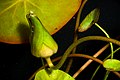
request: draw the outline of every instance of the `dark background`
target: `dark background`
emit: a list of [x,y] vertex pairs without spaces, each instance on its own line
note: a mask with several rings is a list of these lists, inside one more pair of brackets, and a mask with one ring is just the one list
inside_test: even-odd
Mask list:
[[[31,55],[30,49],[30,45],[28,44],[13,45],[2,43],[0,43],[0,80],[27,80],[35,70],[36,70],[41,66],[41,62],[40,59],[36,58],[35,57]],[[107,31],[111,38],[115,38],[118,36],[120,36],[120,19],[120,4],[119,0],[88,0],[83,10],[82,16],[81,19],[82,19],[92,10],[97,7],[101,8],[100,9],[100,17],[98,23],[100,25]],[[57,43],[58,43],[59,47],[58,53],[54,56],[52,58],[63,54],[64,52],[72,42],[73,40],[73,35],[75,23],[75,19],[73,17],[62,29],[55,34],[53,36]],[[77,52],[87,54],[92,55],[96,52],[103,46],[107,43],[105,43],[100,41],[90,41],[80,45],[77,49]],[[94,64],[93,63],[80,74],[79,77],[76,78],[76,80],[89,80],[93,72],[96,69],[97,65],[99,64],[94,62]],[[87,31],[83,33],[78,33],[79,37],[79,38],[90,35],[100,35],[104,36],[104,35],[99,29],[94,26]],[[70,75],[73,75],[74,72],[72,71],[77,71],[79,68],[87,59],[79,58],[81,59],[77,58],[73,60],[75,61],[70,72]],[[98,73],[95,78],[96,80],[100,79],[103,80],[104,75],[105,71],[104,69],[100,69]],[[105,51],[104,54],[99,57],[100,59],[104,59],[110,52],[110,49],[109,49]],[[111,74],[110,75],[108,80],[116,80],[119,78],[115,76],[117,75]],[[115,58],[120,59],[120,57],[118,53],[116,53]],[[119,46],[115,46],[116,49]],[[73,16],[76,17],[76,16],[77,15]]]

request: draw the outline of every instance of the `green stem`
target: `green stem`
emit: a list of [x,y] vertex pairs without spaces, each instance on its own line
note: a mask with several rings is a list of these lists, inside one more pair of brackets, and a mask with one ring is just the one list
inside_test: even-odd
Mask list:
[[[104,33],[109,39],[110,37],[106,31],[99,25],[96,23],[95,24],[101,31],[102,29],[103,34]],[[111,42],[110,41],[111,53],[111,60],[113,57],[113,46]]]
[[[106,35],[109,39],[110,37],[106,31],[100,26],[96,23],[94,24]],[[110,41],[111,53],[111,60],[113,57],[113,46],[111,42]],[[106,80],[110,72],[108,71],[107,70],[105,77],[106,75],[105,80]]]
[[[78,12],[77,17],[75,28],[74,35],[74,42],[77,41],[78,36],[77,35],[77,31],[80,23],[81,15],[83,8],[85,4],[88,0],[83,0],[83,1]],[[77,48],[74,48],[72,53],[75,53],[76,49]]]
[[78,29],[80,21],[81,14],[84,6],[85,4],[88,0],[83,0],[82,4],[81,5],[78,13],[76,22],[75,31],[75,33],[77,29]]
[[105,75],[104,80],[107,80],[108,76],[110,72],[111,71],[107,71]]
[[80,44],[86,41],[93,40],[99,40],[109,42],[111,42],[115,44],[120,46],[120,42],[117,40],[105,37],[99,36],[86,36],[88,37],[84,37],[77,40],[77,41],[70,45],[70,46],[65,52],[62,58],[57,65],[52,68],[55,69],[59,69],[64,63],[70,53],[73,49],[75,47],[79,44]]
[[[113,50],[113,54],[120,50],[120,47],[118,47],[114,52]],[[110,53],[104,60],[108,59],[111,55]]]
[[[74,33],[74,41],[73,42],[77,41],[78,37],[77,32],[80,22],[80,19],[83,8],[85,4],[88,0],[83,0],[77,15],[76,23]],[[69,70],[72,64],[73,60],[74,59],[70,59],[70,60],[66,69],[66,72],[69,72]],[[72,51],[72,53],[75,53],[76,51],[76,46]]]
[[51,69],[52,66],[53,68],[54,66],[50,58],[51,57],[48,57],[44,59],[47,61],[48,65]]

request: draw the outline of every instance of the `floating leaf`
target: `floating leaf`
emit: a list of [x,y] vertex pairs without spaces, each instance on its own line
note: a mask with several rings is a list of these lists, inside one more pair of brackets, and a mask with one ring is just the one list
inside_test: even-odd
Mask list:
[[62,28],[72,17],[77,11],[79,8],[82,0],[50,0],[51,1],[47,0],[0,0],[0,42],[4,42],[8,43],[19,44],[23,43],[28,42],[29,30],[28,24],[26,18],[26,14],[30,12],[28,11],[32,11],[38,16],[45,27],[50,33],[51,34],[53,34]]
[[35,76],[35,79],[33,80],[76,80],[73,78],[68,74],[60,70],[52,70],[51,74],[50,72],[49,74],[45,69],[43,69],[38,72],[37,73]]
[[90,28],[94,23],[98,21],[100,12],[98,8],[96,8],[90,12],[81,23],[78,29],[79,32],[83,32]]
[[107,59],[105,62],[104,60],[103,67],[110,71],[120,71],[120,61],[116,59]]

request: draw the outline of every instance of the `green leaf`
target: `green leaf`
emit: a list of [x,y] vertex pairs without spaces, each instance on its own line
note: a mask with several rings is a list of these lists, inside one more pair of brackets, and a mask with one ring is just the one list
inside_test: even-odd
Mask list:
[[47,72],[47,70],[44,69],[40,70],[40,71],[36,73],[35,78],[34,80],[76,80],[73,78],[68,74],[60,70],[52,70],[52,72],[50,73]]
[[79,32],[83,32],[90,28],[94,23],[98,21],[100,12],[98,8],[96,8],[90,12],[81,23],[78,29]]
[[103,66],[105,68],[110,71],[120,71],[120,61],[116,59],[108,59],[104,61]]
[[45,27],[49,32],[51,34],[53,34],[59,30],[72,18],[79,8],[82,0],[50,0],[51,1],[47,0],[0,0],[0,42],[4,42],[8,43],[19,44],[23,43],[28,42],[28,40],[29,32],[30,32],[26,18],[26,14],[30,12],[28,11],[32,11],[38,16]]

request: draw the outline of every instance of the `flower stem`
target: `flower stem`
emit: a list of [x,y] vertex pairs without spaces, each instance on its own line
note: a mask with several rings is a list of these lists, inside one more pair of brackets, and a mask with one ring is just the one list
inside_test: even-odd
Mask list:
[[50,58],[51,57],[48,57],[44,59],[46,60],[48,65],[51,69],[52,66],[53,68],[54,66]]
[[[101,30],[102,30],[105,35],[109,38],[110,38],[110,37],[106,31],[99,25],[96,23],[94,24]],[[110,41],[111,53],[111,60],[113,57],[113,46],[111,42]]]

